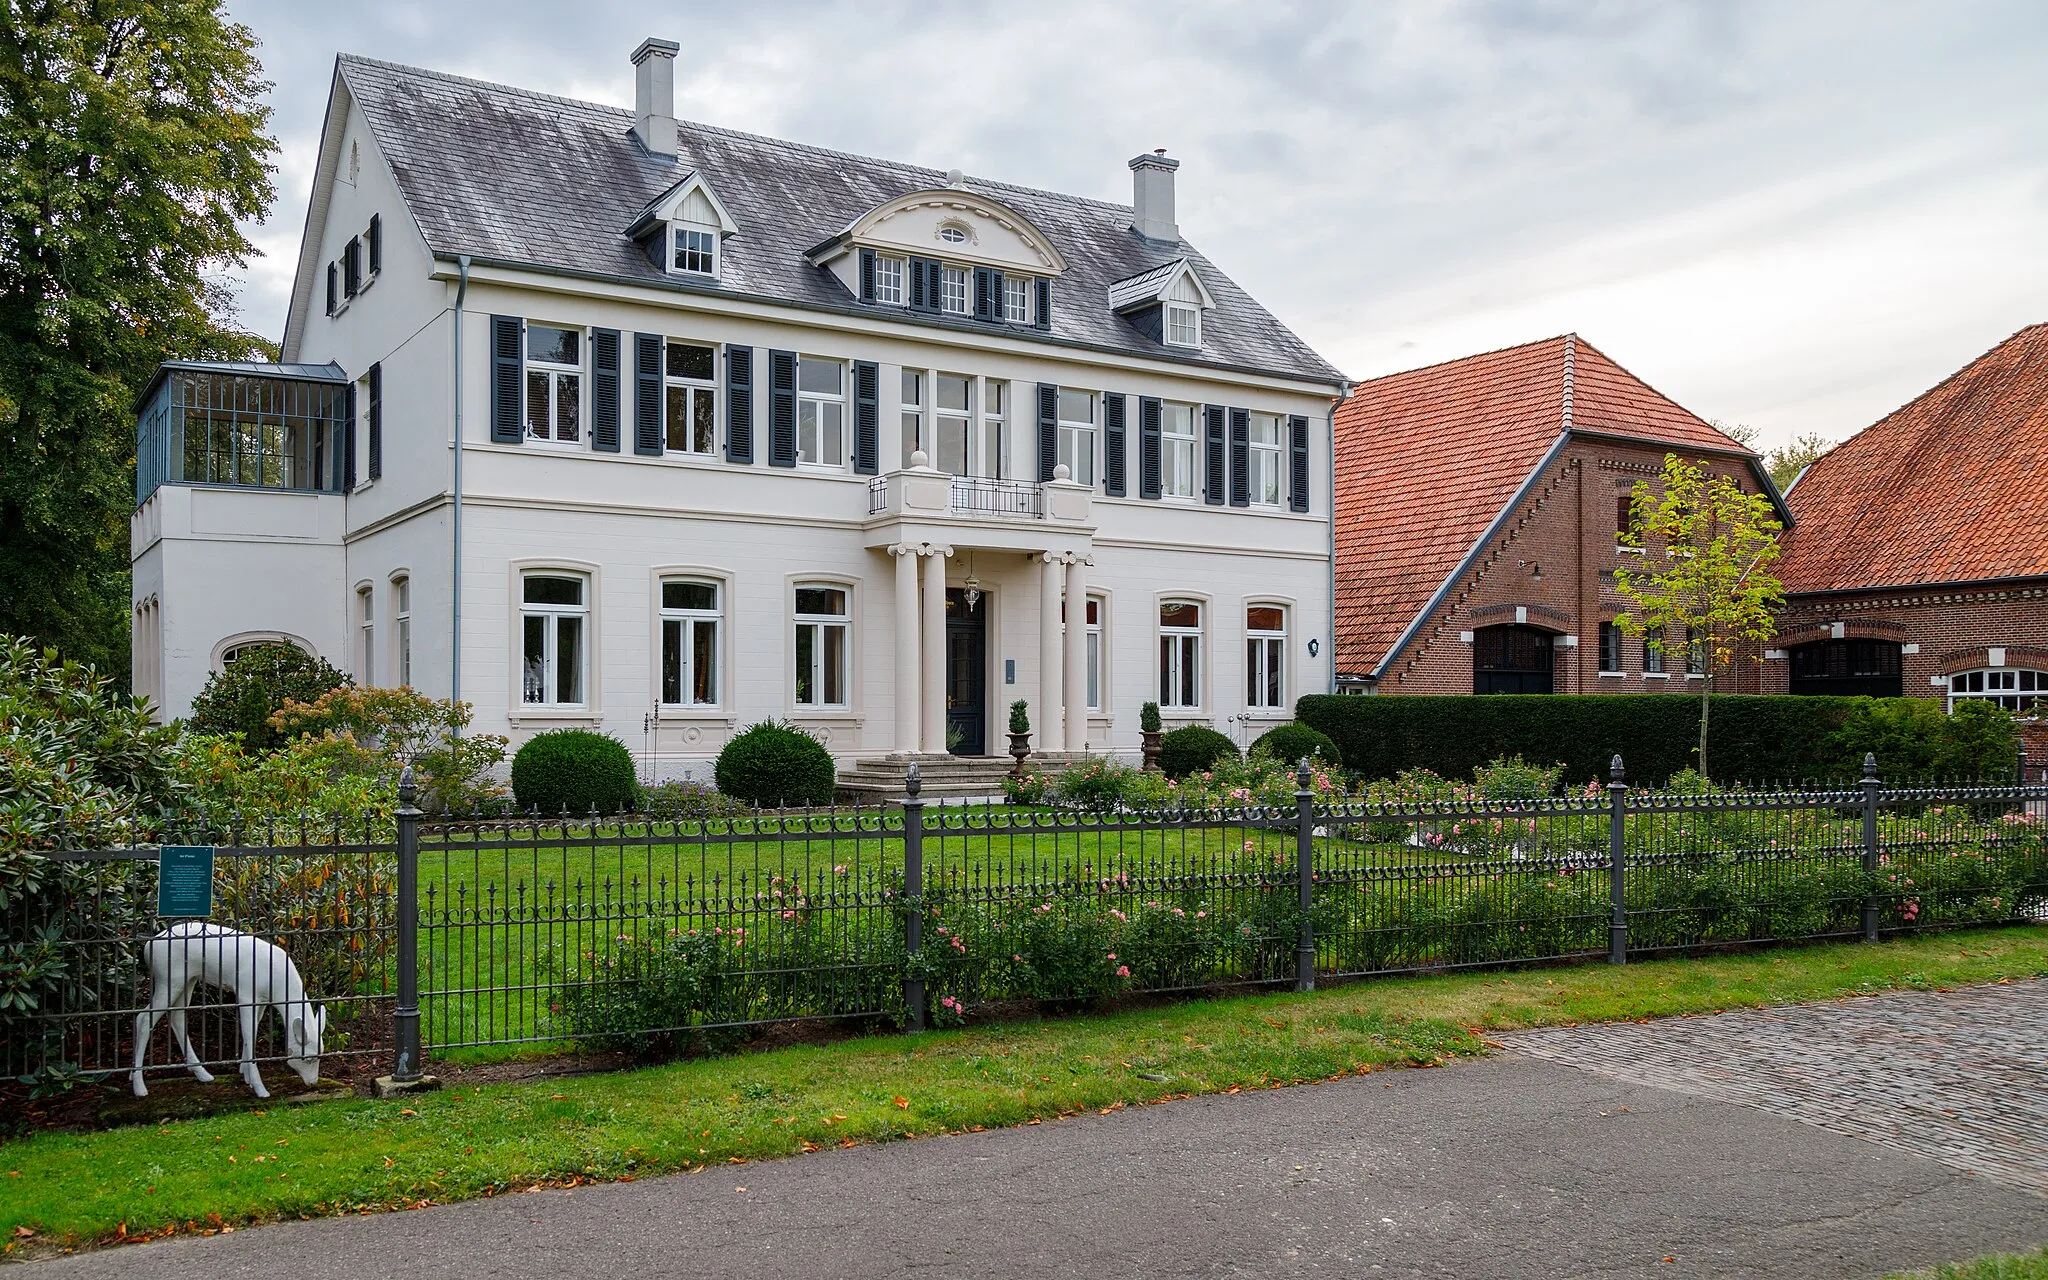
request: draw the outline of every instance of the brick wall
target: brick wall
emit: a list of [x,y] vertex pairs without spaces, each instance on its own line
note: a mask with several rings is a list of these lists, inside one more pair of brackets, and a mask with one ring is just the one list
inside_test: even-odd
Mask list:
[[[1640,558],[1616,551],[1617,500],[1628,495],[1637,481],[1654,480],[1662,471],[1664,449],[1574,438],[1548,468],[1473,569],[1465,575],[1376,687],[1381,694],[1469,694],[1473,692],[1473,645],[1460,637],[1483,627],[1520,621],[1559,635],[1553,689],[1559,693],[1697,692],[1699,681],[1685,677],[1681,655],[1670,654],[1666,666],[1678,669],[1667,677],[1645,676],[1643,639],[1625,635],[1621,675],[1599,674],[1599,625],[1626,609],[1612,582],[1616,564],[1641,564]],[[1759,672],[1755,661],[1739,658],[1715,683],[1724,692],[1756,692]],[[1752,490],[1749,476],[1728,467]]]

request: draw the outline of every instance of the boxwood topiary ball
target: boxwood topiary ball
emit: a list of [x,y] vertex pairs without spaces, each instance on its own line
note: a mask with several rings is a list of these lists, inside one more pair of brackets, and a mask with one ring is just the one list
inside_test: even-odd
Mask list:
[[1310,726],[1298,723],[1290,723],[1270,729],[1252,744],[1249,754],[1267,756],[1291,768],[1304,758],[1318,759],[1327,766],[1336,767],[1342,764],[1340,752],[1331,738]]
[[1171,778],[1180,779],[1194,773],[1210,770],[1220,759],[1238,759],[1238,749],[1229,737],[1205,726],[1185,726],[1162,735],[1158,761],[1161,770]]
[[829,805],[834,799],[837,770],[827,749],[811,735],[794,726],[769,720],[753,725],[728,741],[717,759],[714,777],[720,792],[759,806],[801,805]]
[[624,744],[607,735],[582,729],[564,729],[539,734],[522,746],[514,757],[510,776],[517,805],[546,814],[557,814],[565,808],[572,814],[587,814],[594,805],[599,812],[619,812],[632,807],[639,791],[633,759]]

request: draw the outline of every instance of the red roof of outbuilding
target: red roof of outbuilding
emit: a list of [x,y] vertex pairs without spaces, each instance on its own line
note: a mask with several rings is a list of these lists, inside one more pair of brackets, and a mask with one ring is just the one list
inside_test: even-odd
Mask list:
[[1638,379],[1588,343],[1568,335],[1362,382],[1336,412],[1338,671],[1348,676],[1374,673],[1566,431],[1753,458],[1750,451]]
[[1787,542],[1780,575],[1788,592],[1819,592],[1891,586],[2048,576],[2048,323],[2022,329],[1934,388],[1838,446],[1808,468],[1786,499],[1799,525]]

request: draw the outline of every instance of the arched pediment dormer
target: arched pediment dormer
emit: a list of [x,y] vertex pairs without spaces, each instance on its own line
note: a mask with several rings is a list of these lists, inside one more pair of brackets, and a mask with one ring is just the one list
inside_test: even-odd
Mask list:
[[1026,274],[1039,278],[1057,278],[1067,270],[1066,260],[1054,243],[1025,216],[1004,203],[972,190],[954,187],[918,191],[896,196],[871,208],[839,233],[811,251],[812,260],[822,265],[859,248],[932,258]]

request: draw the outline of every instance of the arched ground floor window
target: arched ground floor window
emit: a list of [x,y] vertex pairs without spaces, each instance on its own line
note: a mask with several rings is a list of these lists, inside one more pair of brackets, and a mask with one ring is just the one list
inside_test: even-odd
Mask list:
[[1552,634],[1532,627],[1511,624],[1478,629],[1473,634],[1474,692],[1481,694],[1548,694],[1554,692],[1554,638]]

